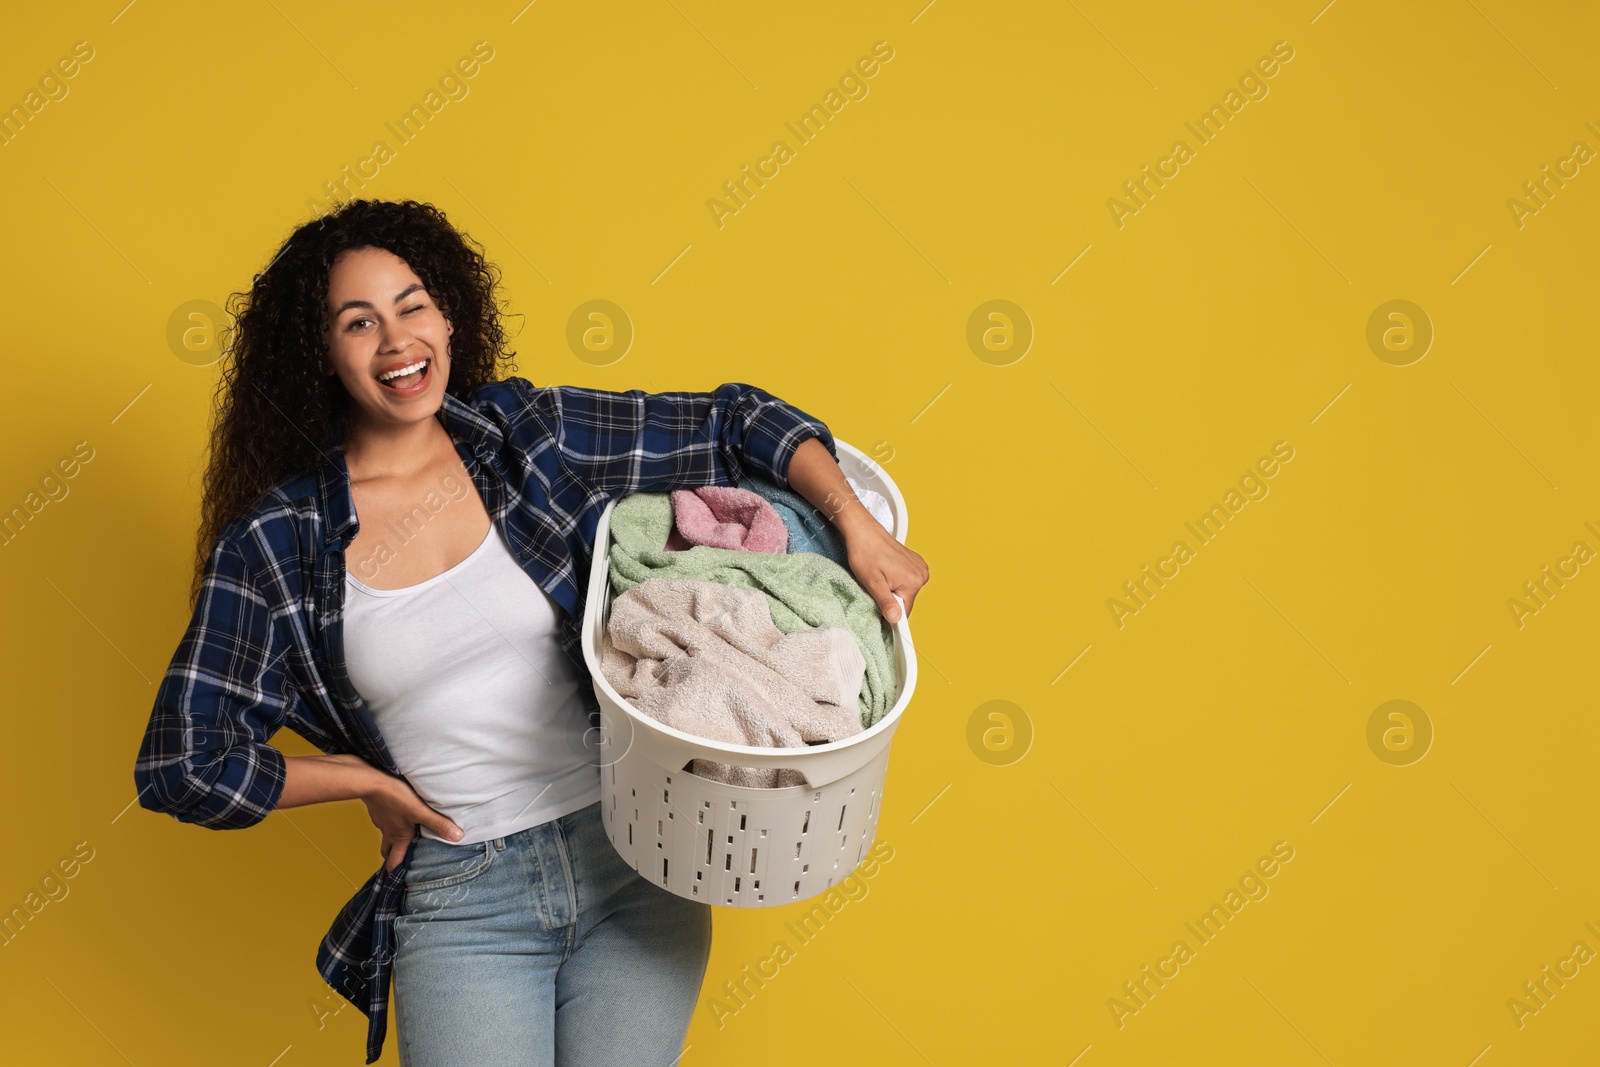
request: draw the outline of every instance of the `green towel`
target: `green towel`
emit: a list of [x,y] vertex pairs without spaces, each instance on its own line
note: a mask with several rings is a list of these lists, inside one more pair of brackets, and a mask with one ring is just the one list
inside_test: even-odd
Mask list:
[[804,551],[781,554],[697,546],[687,550],[665,550],[673,519],[670,493],[637,492],[617,500],[610,521],[611,542],[609,574],[614,597],[651,578],[698,579],[758,590],[767,596],[774,625],[784,634],[822,626],[843,626],[855,636],[867,664],[859,704],[863,729],[875,724],[892,708],[898,689],[893,653],[892,632],[875,602],[849,570],[820,554]]

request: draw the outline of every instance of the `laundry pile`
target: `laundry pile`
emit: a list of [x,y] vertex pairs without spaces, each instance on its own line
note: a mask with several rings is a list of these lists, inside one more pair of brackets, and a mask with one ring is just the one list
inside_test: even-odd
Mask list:
[[[612,687],[636,709],[678,730],[711,740],[762,747],[796,748],[843,739],[874,725],[891,709],[898,689],[891,632],[877,605],[848,569],[844,541],[829,519],[793,491],[751,474],[736,487],[707,487],[663,493],[635,493],[617,501],[611,517],[610,579],[613,597],[601,649],[601,670]],[[697,758],[688,771],[707,778],[756,789],[802,784],[803,776],[792,770],[736,767]],[[891,529],[892,515],[883,496],[848,482],[877,521]]]

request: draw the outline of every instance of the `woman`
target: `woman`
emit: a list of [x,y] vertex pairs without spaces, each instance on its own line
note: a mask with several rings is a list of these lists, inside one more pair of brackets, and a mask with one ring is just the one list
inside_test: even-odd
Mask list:
[[[709,393],[606,392],[504,377],[496,268],[430,204],[353,201],[292,235],[246,294],[235,296],[203,504],[191,622],[161,683],[134,774],[142,806],[218,830],[251,826],[274,809],[360,798],[381,834],[382,865],[336,917],[317,954],[322,977],[369,1017],[367,1063],[381,1053],[392,972],[401,1058],[408,1067],[460,1064],[674,1064],[681,1049],[710,951],[710,907],[672,894],[633,873],[604,838],[591,720],[599,712],[578,640],[597,519],[609,501],[633,492],[734,484],[746,468],[792,488],[831,517],[846,542],[850,568],[893,623],[929,578],[924,560],[889,536],[848,488],[826,425],[760,389],[733,382]],[[325,754],[287,757],[266,742],[285,724]]]

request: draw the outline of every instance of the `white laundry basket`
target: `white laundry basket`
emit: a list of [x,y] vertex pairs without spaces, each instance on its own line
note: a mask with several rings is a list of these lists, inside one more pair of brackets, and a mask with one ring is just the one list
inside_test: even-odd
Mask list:
[[[771,907],[823,893],[855,869],[874,842],[882,801],[891,740],[915,686],[916,662],[903,602],[901,620],[893,626],[893,655],[899,687],[890,711],[871,728],[836,742],[796,749],[754,747],[707,740],[676,730],[635,709],[608,684],[601,669],[600,651],[612,601],[609,574],[611,502],[600,517],[586,603],[582,646],[600,708],[602,809],[608,839],[638,874],[680,896],[724,907]],[[841,473],[886,498],[893,513],[895,538],[904,543],[908,522],[903,496],[887,474],[858,449],[835,439]],[[808,784],[772,789],[747,788],[702,778],[683,769],[694,759],[706,759],[734,766],[798,770]]]

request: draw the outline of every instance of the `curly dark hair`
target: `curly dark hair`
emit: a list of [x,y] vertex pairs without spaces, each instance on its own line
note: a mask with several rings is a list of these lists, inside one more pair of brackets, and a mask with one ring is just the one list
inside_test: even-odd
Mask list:
[[226,304],[233,325],[222,328],[221,376],[216,388],[209,461],[203,480],[202,518],[189,608],[196,606],[208,561],[220,534],[230,521],[249,514],[278,481],[314,468],[324,459],[323,445],[337,422],[347,429],[352,400],[338,377],[321,373],[327,352],[325,304],[332,265],[341,252],[368,247],[382,248],[405,260],[454,327],[446,392],[464,401],[483,384],[516,369],[500,323],[499,269],[485,258],[482,246],[453,226],[436,206],[411,200],[396,202],[357,199],[295,229],[247,292],[232,293]]

